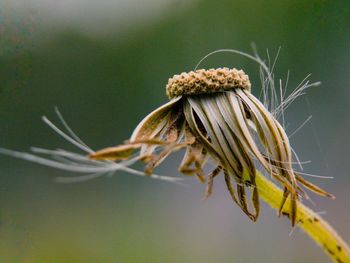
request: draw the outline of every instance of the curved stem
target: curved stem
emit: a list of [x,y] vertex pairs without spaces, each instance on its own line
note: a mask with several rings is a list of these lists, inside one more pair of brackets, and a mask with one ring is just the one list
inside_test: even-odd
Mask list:
[[[312,210],[298,201],[297,217],[296,220],[298,226],[304,230],[308,234],[310,238],[314,240],[335,263],[350,263],[350,249],[346,243],[326,221]],[[267,178],[258,171],[256,173],[256,184],[259,190],[259,196],[274,209],[278,211],[280,206],[283,195],[283,191]],[[289,217],[290,205],[290,200],[288,200],[283,207],[282,214]]]

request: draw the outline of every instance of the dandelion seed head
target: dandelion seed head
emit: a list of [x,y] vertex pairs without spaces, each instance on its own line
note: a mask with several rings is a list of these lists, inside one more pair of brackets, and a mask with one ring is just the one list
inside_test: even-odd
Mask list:
[[[58,149],[54,150],[32,147],[31,153],[14,151],[0,148],[0,154],[6,155],[58,169],[78,174],[77,176],[67,176],[56,178],[57,183],[79,183],[120,172],[162,180],[179,184],[183,178],[155,174],[155,170],[168,156],[177,151],[184,150],[184,156],[177,170],[184,175],[196,176],[201,183],[206,183],[205,199],[213,194],[214,179],[223,174],[228,192],[233,201],[252,221],[256,221],[260,212],[260,199],[265,200],[282,215],[288,217],[294,227],[297,223],[338,262],[348,262],[339,258],[348,258],[343,251],[350,251],[346,244],[323,221],[321,225],[321,218],[302,205],[303,198],[312,201],[304,189],[312,191],[317,194],[334,199],[333,195],[304,179],[303,176],[320,177],[316,175],[296,171],[292,166],[297,163],[302,171],[301,162],[290,144],[284,125],[284,112],[295,99],[304,94],[304,90],[320,83],[310,83],[307,76],[287,98],[285,90],[288,82],[289,72],[284,86],[279,80],[279,90],[275,87],[273,71],[279,52],[271,65],[270,55],[267,51],[268,61],[267,65],[260,57],[254,47],[254,55],[231,49],[217,50],[206,55],[197,65],[194,71],[184,72],[169,79],[165,89],[170,101],[151,112],[137,125],[129,139],[120,145],[109,147],[96,151],[83,142],[66,122],[57,108],[55,110],[62,127],[57,126],[44,116],[43,121],[58,135],[77,148],[79,153]],[[243,56],[257,63],[260,69],[261,91],[259,99],[251,93],[251,84],[247,74],[234,68],[197,69],[200,63],[210,56],[220,52],[228,52]],[[133,168],[134,164],[142,162],[145,170],[141,171]],[[274,181],[283,187],[283,191],[276,186],[270,181]],[[209,165],[212,170],[208,175],[204,172]],[[309,117],[291,136],[307,123]]]
[[[283,125],[283,113],[293,100],[303,94],[305,89],[319,83],[310,83],[306,77],[295,90],[286,98],[280,80],[280,90],[275,89],[273,70],[276,60],[271,64],[266,65],[256,52],[252,55],[236,50],[218,50],[208,54],[199,62],[194,71],[184,72],[169,79],[165,89],[170,101],[151,112],[138,124],[129,139],[120,145],[109,147],[96,151],[92,149],[79,138],[68,125],[59,111],[55,110],[63,128],[62,130],[44,116],[43,121],[57,134],[83,152],[83,154],[70,152],[63,150],[51,150],[39,148],[32,148],[32,153],[24,153],[0,148],[0,153],[59,169],[73,172],[81,175],[69,177],[60,177],[57,181],[66,183],[81,182],[122,171],[131,174],[174,182],[178,182],[180,178],[155,174],[155,169],[160,166],[167,157],[177,151],[184,150],[184,157],[178,168],[179,172],[185,175],[197,177],[199,181],[207,183],[205,197],[211,196],[213,190],[214,178],[223,173],[228,191],[233,200],[251,220],[256,221],[260,212],[259,193],[265,189],[257,189],[256,175],[259,168],[282,186],[284,191],[280,207],[280,213],[287,201],[290,208],[289,214],[293,226],[296,222],[297,203],[301,196],[307,196],[300,186],[323,196],[334,197],[302,177],[305,173],[297,173],[293,168],[293,163],[301,164],[296,154],[293,161],[293,151]],[[259,65],[261,82],[262,99],[256,98],[251,92],[251,85],[248,75],[243,71],[235,68],[197,69],[198,65],[209,56],[219,52],[228,52],[238,54],[254,61]],[[144,164],[144,171],[133,169],[133,165],[140,162]],[[209,162],[214,164],[212,172],[208,174],[204,172]],[[282,125],[278,120],[278,115],[282,115]]]

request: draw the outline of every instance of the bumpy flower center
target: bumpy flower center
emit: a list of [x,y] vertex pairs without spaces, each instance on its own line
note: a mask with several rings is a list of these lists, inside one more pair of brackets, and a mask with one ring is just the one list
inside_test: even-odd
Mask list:
[[207,70],[201,69],[194,71],[184,72],[179,75],[175,75],[169,79],[166,87],[166,91],[167,95],[170,99],[178,96],[185,95],[194,95],[201,94],[218,92],[240,88],[250,90],[251,86],[248,75],[245,74],[243,70],[238,70],[234,68],[231,69],[227,68],[219,68],[215,69],[211,69]]

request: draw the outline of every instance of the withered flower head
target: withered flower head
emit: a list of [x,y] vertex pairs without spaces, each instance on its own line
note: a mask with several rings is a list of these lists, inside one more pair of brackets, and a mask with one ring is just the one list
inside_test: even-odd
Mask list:
[[[57,113],[69,135],[60,130],[45,117],[44,121],[66,139],[88,153],[88,157],[62,150],[32,149],[36,153],[52,155],[53,160],[26,153],[22,153],[1,149],[2,153],[61,169],[89,174],[84,176],[59,179],[64,182],[87,180],[104,174],[121,170],[140,175],[146,175],[157,178],[174,181],[178,178],[154,175],[153,171],[172,153],[182,149],[186,150],[183,158],[178,170],[185,175],[195,175],[202,182],[207,182],[206,197],[211,196],[214,178],[223,173],[229,193],[233,200],[251,220],[255,221],[259,214],[259,189],[256,184],[256,170],[261,168],[284,188],[284,196],[280,205],[280,213],[286,201],[290,200],[290,218],[293,226],[296,222],[297,202],[300,196],[306,196],[300,185],[323,196],[333,197],[318,187],[307,181],[292,168],[293,164],[298,162],[293,161],[292,149],[285,131],[277,119],[279,115],[283,115],[283,110],[308,87],[314,85],[305,80],[288,98],[280,100],[280,106],[275,106],[277,99],[271,72],[264,62],[256,56],[235,52],[257,61],[261,66],[262,92],[265,105],[251,93],[251,84],[248,76],[242,70],[223,68],[205,70],[201,69],[176,75],[169,79],[166,89],[170,101],[152,112],[141,121],[132,134],[130,139],[121,145],[94,151],[81,141],[67,125],[58,111]],[[138,161],[145,163],[145,172],[137,171],[129,166]],[[215,165],[209,174],[203,172],[208,160],[212,160]],[[269,94],[271,110],[269,110]]]
[[[284,198],[281,204],[281,211],[288,196],[291,196],[291,220],[294,225],[296,215],[298,195],[303,193],[297,182],[322,195],[330,195],[304,179],[292,169],[292,152],[287,135],[281,125],[259,100],[250,92],[251,84],[248,76],[242,70],[223,68],[206,70],[202,69],[176,75],[169,79],[165,90],[171,101],[157,109],[144,118],[134,131],[129,141],[120,146],[107,148],[90,154],[91,158],[97,160],[117,160],[128,159],[137,149],[139,159],[146,163],[145,173],[151,175],[154,169],[164,161],[166,157],[175,151],[182,149],[186,150],[184,157],[179,168],[180,172],[187,175],[196,175],[201,182],[207,181],[206,197],[211,194],[214,178],[220,174],[224,174],[226,184],[234,202],[255,222],[259,213],[259,190],[256,186],[255,179],[256,168],[258,164],[284,187]],[[214,161],[216,167],[207,175],[202,171],[209,158]],[[247,194],[247,189],[251,191],[251,206],[248,205]]]
[[[301,202],[302,197],[308,197],[302,186],[320,195],[334,198],[330,194],[304,179],[301,175],[311,175],[293,170],[293,164],[302,165],[290,145],[288,137],[284,129],[284,111],[294,99],[303,94],[305,89],[319,83],[309,83],[306,77],[291,94],[285,98],[286,84],[279,83],[279,89],[275,88],[273,73],[274,61],[271,67],[266,65],[257,54],[253,56],[236,50],[218,50],[207,55],[203,59],[217,52],[232,52],[251,59],[260,65],[261,91],[262,102],[251,93],[251,84],[248,77],[242,70],[223,68],[206,70],[202,69],[176,75],[169,79],[166,89],[170,101],[147,115],[138,125],[127,142],[121,145],[96,151],[88,147],[69,127],[58,110],[56,111],[65,132],[44,117],[44,122],[63,138],[85,152],[80,154],[60,149],[54,150],[32,148],[33,154],[4,149],[0,149],[0,153],[23,159],[59,169],[86,174],[79,176],[57,178],[61,182],[78,182],[114,173],[119,170],[138,175],[175,182],[182,178],[156,175],[154,171],[169,155],[178,150],[186,150],[178,171],[186,175],[194,175],[202,182],[207,182],[206,197],[211,196],[214,179],[223,173],[227,188],[233,200],[251,220],[255,221],[259,214],[259,200],[262,199],[281,214],[288,216],[293,226],[297,223],[330,257],[335,262],[350,262],[350,248],[331,226],[318,215]],[[142,162],[146,165],[143,172],[131,167],[137,162]],[[283,190],[276,186],[274,182],[282,186]],[[206,173],[208,167],[212,172]]]

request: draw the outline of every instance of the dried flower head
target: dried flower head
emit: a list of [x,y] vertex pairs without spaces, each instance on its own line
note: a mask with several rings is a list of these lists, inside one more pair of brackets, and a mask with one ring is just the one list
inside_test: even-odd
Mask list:
[[[207,182],[206,197],[212,194],[214,178],[223,174],[227,188],[233,200],[251,220],[255,221],[259,214],[259,200],[262,199],[281,214],[288,216],[293,226],[297,223],[330,257],[335,262],[350,262],[350,248],[332,228],[317,214],[302,204],[301,197],[309,197],[302,188],[306,188],[320,195],[333,198],[335,197],[305,179],[301,175],[311,175],[293,170],[294,163],[302,168],[301,163],[290,145],[288,137],[284,129],[284,111],[294,99],[303,94],[305,89],[320,83],[309,83],[306,77],[286,99],[281,80],[279,89],[275,88],[273,76],[274,61],[271,67],[266,65],[255,52],[254,56],[235,50],[218,50],[207,55],[198,64],[195,70],[188,73],[182,73],[169,79],[166,89],[170,101],[147,115],[138,125],[127,142],[121,145],[94,151],[79,138],[67,124],[58,110],[55,111],[66,132],[60,129],[44,116],[43,121],[62,137],[80,149],[84,154],[75,153],[60,149],[54,150],[32,148],[32,153],[19,152],[0,148],[0,153],[23,159],[59,169],[86,174],[81,176],[57,178],[59,182],[79,182],[114,173],[119,170],[138,175],[175,182],[179,182],[180,178],[165,176],[154,174],[154,170],[173,152],[184,149],[185,154],[178,170],[185,175],[194,175],[202,182]],[[251,84],[248,76],[241,70],[225,68],[197,70],[198,65],[209,56],[218,52],[232,52],[251,59],[260,65],[261,88],[262,102],[251,93]],[[137,162],[142,162],[146,165],[144,171],[135,170],[132,165]],[[206,174],[204,169],[210,159],[214,165],[210,173]],[[283,187],[283,191],[272,182],[277,182]]]
[[[139,159],[146,163],[145,173],[151,175],[154,169],[162,163],[169,154],[180,149],[187,149],[179,169],[181,173],[188,175],[196,175],[201,182],[207,181],[206,197],[212,193],[213,179],[222,172],[225,177],[226,184],[234,202],[255,222],[259,213],[259,192],[255,180],[256,168],[259,164],[275,179],[284,187],[284,196],[280,208],[281,212],[286,199],[290,196],[291,204],[290,218],[294,226],[296,216],[298,196],[304,194],[298,183],[321,195],[327,196],[331,195],[302,178],[292,167],[292,152],[287,135],[279,122],[250,91],[251,84],[248,77],[242,70],[223,68],[204,70],[204,69],[178,74],[169,79],[166,90],[171,101],[154,111],[144,118],[134,131],[129,141],[120,146],[107,148],[90,154],[90,158],[97,160],[111,160],[116,161],[130,158],[133,153],[138,150]],[[213,171],[207,176],[203,170],[209,158],[213,160],[215,164]],[[247,189],[251,190],[251,206],[249,206],[247,198]],[[248,177],[243,176],[246,172]]]
[[[259,190],[256,184],[256,176],[257,168],[261,168],[285,189],[280,206],[280,213],[286,201],[290,202],[289,216],[293,226],[296,221],[298,199],[302,196],[307,196],[301,186],[323,196],[334,197],[306,180],[293,169],[293,164],[298,162],[293,161],[292,149],[285,131],[277,119],[288,105],[308,87],[315,85],[305,79],[289,97],[283,99],[284,92],[281,91],[281,98],[277,107],[277,97],[271,70],[257,55],[253,56],[234,50],[229,50],[254,60],[259,63],[261,71],[263,103],[252,94],[249,78],[242,70],[223,68],[205,70],[201,69],[176,75],[169,79],[166,89],[170,101],[152,112],[141,121],[132,134],[131,138],[122,145],[94,151],[81,141],[65,122],[58,110],[55,111],[69,134],[64,133],[44,116],[44,121],[64,138],[86,152],[88,156],[61,150],[32,149],[35,153],[52,155],[53,160],[27,153],[22,153],[1,149],[2,153],[61,169],[88,174],[83,176],[70,178],[59,178],[63,182],[75,182],[89,179],[119,170],[141,175],[173,181],[179,178],[155,175],[153,172],[169,155],[178,150],[185,149],[185,154],[178,171],[186,175],[194,175],[202,182],[207,182],[206,197],[211,196],[214,178],[220,174],[224,175],[227,188],[233,200],[251,220],[255,221],[259,214]],[[129,167],[137,161],[145,163],[144,173]],[[215,164],[210,173],[206,175],[204,168],[210,158]]]

